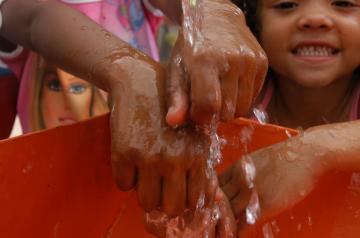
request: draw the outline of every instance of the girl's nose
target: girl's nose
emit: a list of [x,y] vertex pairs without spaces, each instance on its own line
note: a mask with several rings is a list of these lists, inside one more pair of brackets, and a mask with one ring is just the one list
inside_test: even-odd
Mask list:
[[332,29],[334,25],[334,23],[331,17],[325,13],[317,12],[318,13],[311,12],[313,13],[308,13],[299,18],[298,23],[298,28],[301,30],[319,30],[326,31]]

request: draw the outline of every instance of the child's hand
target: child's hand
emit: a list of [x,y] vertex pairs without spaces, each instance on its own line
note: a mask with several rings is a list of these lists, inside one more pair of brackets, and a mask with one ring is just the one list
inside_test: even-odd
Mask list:
[[159,211],[153,211],[150,213],[146,214],[145,221],[145,228],[151,233],[159,237],[189,237],[193,238],[202,237],[210,237],[229,238],[236,237],[237,227],[229,202],[226,197],[220,189],[218,188],[214,205],[210,207],[204,207],[203,209],[195,211],[193,210],[186,210],[181,216],[171,219],[163,213]]
[[136,187],[139,201],[142,207],[147,211],[158,209],[165,211],[167,215],[174,216],[180,214],[186,207],[195,208],[200,196],[205,195],[205,204],[212,204],[216,187],[212,182],[212,177],[216,177],[215,173],[208,173],[207,166],[208,142],[202,133],[191,127],[174,129],[166,125],[165,118],[164,85],[164,73],[161,67],[152,61],[146,61],[124,56],[112,66],[112,73],[118,69],[115,73],[121,80],[112,85],[110,92],[111,104],[112,169],[114,178],[119,188],[123,190],[127,190]]
[[241,115],[246,115],[259,92],[267,71],[267,59],[264,52],[248,28],[241,10],[228,1],[220,0],[203,0],[197,13],[201,21],[194,24],[191,30],[195,31],[194,46],[190,45],[186,37],[187,32],[184,28],[180,31],[178,39],[174,49],[169,70],[170,79],[167,86],[167,91],[169,99],[168,104],[167,123],[172,126],[182,124],[189,116],[195,123],[207,123],[214,113],[221,113],[222,120],[228,120]]
[[[219,182],[222,189],[229,199],[231,203],[234,214],[244,222],[245,210],[249,203],[250,196],[255,189],[257,193],[261,212],[260,217],[261,220],[274,216],[289,208],[304,198],[315,186],[317,180],[328,168],[327,161],[324,156],[327,154],[325,150],[317,144],[314,143],[314,138],[310,133],[303,136],[295,137],[287,141],[266,148],[250,154],[239,160],[231,167],[227,171],[220,175]],[[255,176],[253,180],[245,174],[246,167],[248,171],[255,167]],[[246,227],[246,223],[242,223],[242,229]],[[249,186],[252,182],[253,186]]]

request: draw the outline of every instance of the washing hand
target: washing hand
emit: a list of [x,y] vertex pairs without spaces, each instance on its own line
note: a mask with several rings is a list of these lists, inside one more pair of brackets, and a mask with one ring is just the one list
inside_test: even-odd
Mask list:
[[[246,208],[248,207],[250,198],[255,190],[257,192],[260,208],[259,220],[265,220],[276,215],[293,206],[311,192],[319,178],[330,168],[330,160],[328,160],[328,150],[318,142],[317,138],[322,138],[311,132],[306,132],[304,135],[291,138],[287,141],[265,148],[245,156],[236,162],[226,171],[220,175],[219,182],[222,189],[230,201],[235,216],[240,219],[240,232],[244,235],[249,227],[246,223]],[[250,172],[255,170],[255,174]]]
[[213,114],[219,113],[222,120],[228,120],[238,116],[247,114],[263,83],[267,70],[267,59],[264,52],[246,25],[245,19],[241,10],[227,0],[203,0],[198,2],[196,12],[197,16],[195,22],[190,25],[190,29],[184,27],[189,19],[184,12],[182,28],[175,46],[169,66],[169,79],[167,85],[168,102],[167,123],[172,126],[182,124],[189,118],[198,124],[209,123]]
[[164,70],[157,64],[149,60],[142,60],[129,57],[122,57],[112,65],[112,70],[121,80],[113,84],[110,91],[111,99],[112,166],[114,179],[120,189],[125,190],[136,188],[140,205],[148,212],[159,209],[170,216],[178,215],[186,208],[195,208],[199,199],[203,194],[205,205],[211,204],[214,198],[216,186],[211,182],[216,175],[208,171],[207,160],[209,151],[208,146],[208,140],[201,131],[191,126],[174,129],[168,126],[165,121],[164,82]]
[[236,237],[236,231],[237,229],[235,220],[229,203],[226,197],[220,189],[218,189],[216,194],[215,203],[211,206],[205,206],[204,208],[197,210],[186,210],[181,216],[171,219],[163,213],[159,211],[154,211],[146,215],[145,220],[145,228],[151,233],[159,237],[178,237],[188,238],[207,237],[231,238]]

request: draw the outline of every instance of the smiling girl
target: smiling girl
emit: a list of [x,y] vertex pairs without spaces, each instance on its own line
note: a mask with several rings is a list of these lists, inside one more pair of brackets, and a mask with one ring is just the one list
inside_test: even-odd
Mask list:
[[[261,219],[266,219],[294,205],[313,189],[317,180],[326,173],[332,171],[360,170],[360,116],[359,111],[360,89],[358,69],[360,65],[360,0],[343,1],[331,0],[298,0],[294,1],[274,0],[241,0],[235,2],[246,10],[248,24],[257,37],[268,57],[270,68],[264,88],[256,103],[259,108],[266,110],[270,122],[288,127],[306,129],[305,133],[285,142],[269,147],[251,154],[256,171],[255,188],[258,193],[262,215]],[[251,191],[246,184],[242,163],[238,161],[220,177],[222,189],[231,201],[234,213],[238,217],[242,215],[248,203]]]

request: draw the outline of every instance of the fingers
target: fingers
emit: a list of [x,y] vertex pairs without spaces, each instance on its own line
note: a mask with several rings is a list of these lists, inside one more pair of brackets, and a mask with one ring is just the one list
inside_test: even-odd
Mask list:
[[183,171],[173,171],[166,176],[165,176],[163,181],[162,202],[162,209],[165,213],[171,217],[177,216],[181,214],[185,208],[186,204],[186,173]]
[[154,210],[150,212],[145,214],[144,221],[144,225],[146,230],[157,237],[166,237],[166,231],[168,220],[169,219],[166,214],[158,210]]
[[136,169],[134,165],[123,156],[118,154],[113,154],[111,159],[112,167],[112,174],[118,188],[123,191],[127,191],[131,189],[135,186],[136,174]]
[[185,76],[181,63],[181,55],[175,55],[170,65],[169,79],[167,81],[168,108],[166,119],[167,123],[171,126],[181,125],[185,122],[187,115],[189,105],[188,92],[188,86],[186,81]]
[[241,161],[239,160],[229,167],[224,173],[220,175],[219,182],[221,189],[230,201],[231,200],[240,192],[241,192],[241,189],[248,189],[246,188],[248,187],[243,185],[246,184],[245,178],[243,178],[243,172]]
[[248,190],[245,190],[238,193],[238,195],[232,199],[231,200],[230,202],[233,213],[236,218],[240,218],[243,215],[245,215],[245,211],[247,206],[248,206],[251,194],[252,193]]
[[188,201],[187,201],[189,208],[194,209],[201,207],[208,204],[211,204],[214,198],[217,183],[216,182],[216,174],[213,172],[207,171],[207,166],[205,157],[196,157],[192,166],[189,172],[188,176],[187,185],[188,183],[187,197]]
[[236,237],[237,227],[235,219],[231,209],[231,206],[228,200],[221,190],[222,189],[218,189],[217,195],[218,193],[219,199],[218,204],[220,212],[220,220],[219,220],[216,228],[217,232],[217,237],[222,238],[227,238]]
[[224,121],[228,121],[234,118],[235,114],[237,100],[238,94],[238,89],[239,77],[240,67],[238,67],[237,59],[232,59],[230,65],[232,65],[229,70],[223,77],[222,75],[221,84],[221,93],[222,97],[221,118]]
[[161,182],[161,178],[158,173],[155,166],[149,167],[149,166],[145,168],[140,168],[139,167],[138,172],[137,193],[139,202],[141,206],[144,210],[148,212],[156,209],[160,206]]
[[245,55],[246,59],[243,59],[243,60],[240,64],[241,71],[240,76],[241,79],[239,80],[238,89],[238,99],[236,109],[236,116],[243,116],[247,114],[251,106],[252,106],[254,93],[254,81],[256,74],[256,66],[255,57],[253,56],[249,53],[251,55]]
[[198,66],[191,74],[191,119],[197,124],[209,124],[213,115],[219,113],[221,109],[221,87],[219,79],[219,74],[218,70],[216,66],[209,65],[204,63],[204,64]]
[[231,200],[236,196],[237,196],[240,191],[240,186],[241,186],[236,179],[232,179],[228,181],[228,182],[221,186],[221,188],[228,198],[230,200]]
[[221,174],[220,174],[218,178],[219,186],[222,187],[227,183],[229,182],[232,177],[233,170],[233,166],[230,166],[228,169]]

